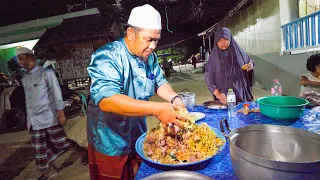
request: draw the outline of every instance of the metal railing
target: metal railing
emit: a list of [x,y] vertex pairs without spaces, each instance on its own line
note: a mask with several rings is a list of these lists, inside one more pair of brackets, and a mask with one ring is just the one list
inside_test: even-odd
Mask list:
[[298,48],[305,48],[318,45],[320,44],[320,11],[315,12],[309,15],[298,19],[282,26],[281,25],[283,38],[282,44],[283,46],[283,50],[286,51]]

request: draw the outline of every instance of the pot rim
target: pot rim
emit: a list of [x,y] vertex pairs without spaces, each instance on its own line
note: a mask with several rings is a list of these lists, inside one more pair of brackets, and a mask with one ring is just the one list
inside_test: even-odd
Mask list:
[[278,129],[276,130],[287,129],[291,130],[291,132],[295,132],[306,133],[305,137],[311,138],[317,141],[320,141],[320,135],[319,135],[315,133],[300,129],[285,126],[275,125],[260,124],[258,125],[251,125],[238,128],[231,131],[229,137],[228,137],[230,144],[230,152],[233,148],[236,154],[245,160],[263,167],[268,167],[266,168],[288,171],[298,171],[298,173],[300,169],[304,169],[300,171],[307,172],[314,172],[316,168],[318,172],[320,168],[320,158],[316,161],[308,162],[288,162],[271,160],[266,158],[254,155],[243,150],[235,145],[235,141],[233,139],[234,136],[236,136],[240,135],[241,131],[242,131],[248,128],[257,128],[257,130],[262,130],[266,128],[267,127],[272,127]]

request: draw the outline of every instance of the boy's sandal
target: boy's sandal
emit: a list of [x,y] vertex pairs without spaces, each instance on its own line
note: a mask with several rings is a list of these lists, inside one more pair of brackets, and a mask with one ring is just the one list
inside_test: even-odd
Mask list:
[[56,175],[57,175],[58,171],[55,166],[53,167],[52,168],[56,171],[48,175],[46,174],[42,174],[39,178],[38,176],[37,180],[47,180],[47,179]]
[[50,177],[51,177],[50,175],[49,177],[44,175],[43,173],[41,176],[36,179],[39,180],[46,180]]
[[51,176],[45,176],[47,175],[43,174],[39,177],[38,176],[37,180],[47,180],[47,179],[52,177],[56,175],[57,175],[57,171],[56,173],[49,175]]

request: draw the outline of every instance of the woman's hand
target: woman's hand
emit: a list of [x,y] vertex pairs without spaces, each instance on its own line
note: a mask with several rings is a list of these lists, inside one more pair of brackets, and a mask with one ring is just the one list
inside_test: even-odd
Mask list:
[[247,71],[248,72],[253,70],[253,64],[254,63],[250,62],[249,63],[242,66],[242,70],[245,71]]
[[253,64],[254,63],[250,62],[248,64],[247,72],[249,72],[253,70]]
[[227,98],[225,94],[223,93],[221,93],[217,96],[216,96],[220,101],[221,103],[226,104],[227,104]]

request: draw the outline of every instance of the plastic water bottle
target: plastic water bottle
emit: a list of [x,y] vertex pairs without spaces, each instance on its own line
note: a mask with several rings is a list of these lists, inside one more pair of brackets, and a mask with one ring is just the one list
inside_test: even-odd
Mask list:
[[274,96],[281,96],[282,94],[282,87],[278,79],[275,79],[273,82],[273,84],[271,88],[271,95]]
[[236,97],[234,91],[233,93],[233,89],[229,88],[231,89],[228,89],[227,98],[228,112],[228,116],[229,118],[237,116],[236,115]]

